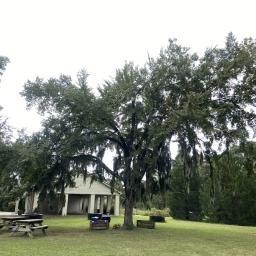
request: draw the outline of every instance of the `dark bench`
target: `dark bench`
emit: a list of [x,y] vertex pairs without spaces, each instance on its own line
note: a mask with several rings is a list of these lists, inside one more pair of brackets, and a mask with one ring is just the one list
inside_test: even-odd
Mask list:
[[99,221],[90,221],[90,225],[89,229],[92,230],[104,230],[109,229],[109,222],[107,221],[101,220],[97,220]]
[[88,213],[88,220],[96,221],[97,220],[107,220],[109,222],[111,221],[111,217],[109,215],[105,215],[100,213]]
[[137,220],[137,226],[138,228],[142,228],[155,229],[155,223],[154,221],[144,220]]
[[88,213],[88,220],[92,220],[93,217],[98,217],[100,220],[102,218],[102,214],[100,213]]
[[102,215],[101,220],[107,221],[110,222],[111,221],[111,217],[108,215]]
[[149,220],[151,221],[158,222],[165,222],[165,217],[160,215],[154,215],[150,216]]

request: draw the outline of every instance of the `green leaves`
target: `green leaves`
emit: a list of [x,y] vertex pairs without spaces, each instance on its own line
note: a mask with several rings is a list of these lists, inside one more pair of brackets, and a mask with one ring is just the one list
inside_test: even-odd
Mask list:
[[6,66],[9,62],[10,62],[8,58],[3,56],[0,56],[0,76],[3,75],[4,70],[5,72]]

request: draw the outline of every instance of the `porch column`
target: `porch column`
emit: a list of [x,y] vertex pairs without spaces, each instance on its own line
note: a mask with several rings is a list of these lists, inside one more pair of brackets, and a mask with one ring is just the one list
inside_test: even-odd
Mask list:
[[104,203],[104,198],[105,200],[104,196],[100,196],[100,213],[103,213]]
[[63,208],[62,209],[62,216],[66,216],[67,214],[68,204],[68,200],[69,194],[65,194],[65,204]]
[[19,204],[20,200],[19,199],[15,201],[15,212],[17,213],[19,210]]
[[33,207],[33,212],[38,208],[38,204],[39,194],[38,193],[34,193]]
[[25,201],[25,213],[29,212],[28,211],[29,205],[29,201],[28,203],[29,199],[28,201],[28,196],[26,196]]
[[96,211],[98,214],[98,210],[100,210],[100,201],[101,197],[99,196],[100,195],[96,196]]
[[121,195],[117,194],[115,196],[115,204],[114,215],[118,216],[119,214],[119,210],[120,200],[120,196]]
[[86,213],[90,212],[89,211],[89,197],[87,196],[85,200],[85,205]]
[[87,213],[88,202],[88,198],[86,197],[85,196],[82,200],[82,209],[83,213]]
[[111,207],[112,203],[112,196],[110,195],[111,196],[107,196],[107,213],[110,214]]
[[94,213],[95,207],[95,194],[91,194],[90,197],[90,203],[88,212],[90,213]]

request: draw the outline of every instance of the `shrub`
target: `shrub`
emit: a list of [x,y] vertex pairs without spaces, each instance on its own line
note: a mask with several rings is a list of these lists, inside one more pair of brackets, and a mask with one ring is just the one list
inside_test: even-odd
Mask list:
[[154,215],[158,215],[166,217],[169,217],[170,215],[170,210],[169,208],[161,209],[151,208],[150,210],[140,209],[134,209],[134,214],[136,215],[149,216]]

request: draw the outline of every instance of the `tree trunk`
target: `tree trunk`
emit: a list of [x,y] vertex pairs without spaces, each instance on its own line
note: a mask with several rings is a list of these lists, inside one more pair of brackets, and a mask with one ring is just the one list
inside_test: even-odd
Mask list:
[[214,206],[215,200],[215,191],[214,176],[214,170],[210,157],[208,161],[209,162],[210,172],[210,202],[212,206]]
[[135,185],[136,186],[132,175],[131,164],[131,157],[127,156],[126,155],[125,168],[125,177],[124,181],[125,191],[125,205],[124,222],[123,227],[126,229],[133,229],[133,210],[135,198],[135,192],[134,194],[135,189]]
[[162,206],[163,209],[165,209],[167,204],[166,195],[166,188],[163,189],[165,190],[161,192]]
[[126,191],[125,196],[126,196],[125,205],[124,223],[124,228],[127,229],[133,229],[133,216],[134,198],[134,194],[133,196],[132,190],[128,190],[130,191]]

